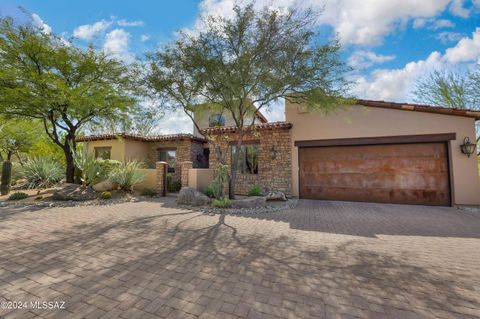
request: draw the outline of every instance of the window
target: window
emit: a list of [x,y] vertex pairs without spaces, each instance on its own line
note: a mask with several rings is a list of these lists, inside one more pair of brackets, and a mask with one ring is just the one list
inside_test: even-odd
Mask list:
[[174,149],[159,149],[159,161],[163,161],[168,163],[168,172],[172,173],[175,172],[176,154],[176,150]]
[[225,126],[225,119],[223,115],[219,114],[215,114],[215,115],[210,116],[209,121],[209,127],[221,126]]
[[111,159],[111,147],[95,147],[94,149],[95,155],[95,159],[98,159],[107,160]]
[[[241,145],[239,152],[240,152],[238,161],[237,166],[237,172],[243,174],[258,174],[258,153],[259,153],[257,144],[251,144],[247,145]],[[232,161],[237,151],[237,148],[234,144],[232,147]]]

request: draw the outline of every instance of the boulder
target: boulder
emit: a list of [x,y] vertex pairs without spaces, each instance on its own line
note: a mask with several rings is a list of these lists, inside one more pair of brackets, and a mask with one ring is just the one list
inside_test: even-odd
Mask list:
[[75,201],[83,201],[96,199],[98,195],[92,188],[83,186],[82,185],[66,183],[66,184],[62,185],[62,188],[55,190],[52,196],[53,200],[70,201],[68,200]]
[[118,188],[118,184],[113,182],[109,180],[106,180],[93,185],[93,189],[98,192],[101,192],[115,190]]
[[189,187],[182,187],[177,198],[177,203],[182,205],[197,206],[204,206],[210,204],[211,200],[209,197],[193,188]]
[[244,199],[232,200],[231,203],[231,208],[254,208],[265,207],[266,205],[266,201],[265,197],[249,197]]
[[287,201],[287,199],[284,193],[279,191],[270,191],[265,197],[267,201]]

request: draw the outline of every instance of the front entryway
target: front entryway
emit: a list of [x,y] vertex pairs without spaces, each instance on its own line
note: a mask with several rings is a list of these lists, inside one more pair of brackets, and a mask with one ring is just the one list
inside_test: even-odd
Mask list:
[[450,206],[450,194],[447,146],[443,141],[439,143],[427,143],[371,145],[311,147],[299,147],[299,169],[300,198],[349,201],[433,205]]

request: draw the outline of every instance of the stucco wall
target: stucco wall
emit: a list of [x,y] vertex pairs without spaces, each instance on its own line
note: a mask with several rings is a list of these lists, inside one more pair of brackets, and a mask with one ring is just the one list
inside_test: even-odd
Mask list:
[[134,186],[134,189],[137,190],[151,189],[153,190],[157,188],[157,173],[156,169],[143,169],[141,170],[144,175],[144,181]]
[[196,189],[203,192],[206,189],[207,185],[211,183],[214,177],[214,170],[212,169],[207,169],[201,168],[203,169],[189,169],[188,174],[188,186]]
[[[194,116],[195,121],[201,129],[208,128],[209,126],[209,119],[211,115],[215,114],[216,113],[200,112],[196,112]],[[235,122],[230,112],[227,111],[222,114],[224,116],[225,120],[225,126],[236,126]],[[245,117],[245,123],[249,125],[253,119],[253,113],[251,116],[247,115]],[[202,136],[198,131],[194,124],[192,124],[194,127],[194,135],[197,136],[201,137]],[[254,122],[259,123],[258,119]]]
[[369,137],[424,134],[457,133],[457,139],[449,142],[449,152],[452,180],[452,202],[456,205],[480,205],[480,182],[477,169],[477,161],[475,156],[468,157],[460,152],[460,147],[465,136],[469,136],[471,140],[475,140],[475,124],[473,118],[410,111],[376,108],[356,105],[340,109],[327,115],[306,112],[297,104],[286,103],[286,121],[293,124],[291,131],[292,165],[292,194],[297,197],[299,193],[298,168],[298,148],[294,146],[294,141],[309,140]]
[[111,159],[113,160],[124,161],[125,157],[125,140],[121,139],[113,139],[109,140],[102,140],[85,142],[83,147],[86,147],[88,154],[94,156],[94,151],[95,147],[111,147]]
[[125,146],[125,153],[124,157],[125,161],[131,161],[135,160],[140,162],[147,163],[148,159],[149,148],[147,142],[126,139],[124,140]]

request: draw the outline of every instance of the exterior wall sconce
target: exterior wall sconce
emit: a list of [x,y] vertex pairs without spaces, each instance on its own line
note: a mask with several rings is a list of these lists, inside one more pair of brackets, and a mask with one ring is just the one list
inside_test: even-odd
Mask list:
[[468,156],[468,157],[475,152],[476,144],[470,142],[469,137],[465,137],[462,145],[460,145],[461,151],[464,154]]
[[271,148],[270,153],[271,159],[275,159],[277,155],[277,151],[274,145]]

